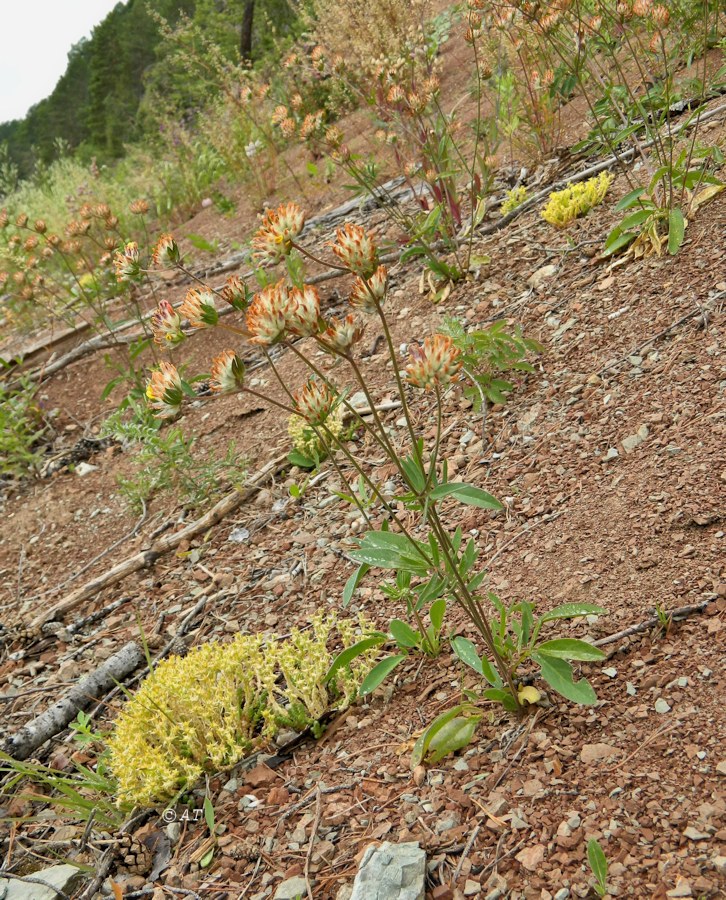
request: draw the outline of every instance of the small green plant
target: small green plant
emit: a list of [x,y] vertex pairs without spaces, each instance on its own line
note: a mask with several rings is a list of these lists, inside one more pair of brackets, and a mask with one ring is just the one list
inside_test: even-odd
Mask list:
[[716,164],[722,164],[724,159],[717,147],[703,151],[704,162],[696,167],[691,164],[696,155],[690,157],[684,149],[673,163],[659,168],[653,175],[647,187],[636,188],[621,199],[615,207],[615,212],[626,212],[625,218],[608,234],[604,250],[606,257],[626,249],[635,258],[653,253],[660,256],[665,246],[670,255],[677,254],[683,241],[688,222],[687,218],[726,188],[715,176],[708,174],[705,167],[707,159],[713,159]]
[[[448,334],[434,334],[409,345],[410,355],[407,366],[400,363],[387,317],[388,272],[381,262],[373,236],[362,227],[348,222],[339,228],[332,246],[335,262],[315,256],[298,242],[305,220],[303,210],[291,203],[268,211],[252,242],[258,261],[271,267],[285,262],[287,274],[274,284],[269,278],[246,309],[245,329],[226,327],[262,350],[287,399],[271,397],[246,384],[243,364],[236,350],[226,349],[214,358],[210,388],[216,392],[244,392],[304,419],[330,454],[331,463],[348,489],[339,493],[353,499],[368,528],[348,557],[360,566],[346,586],[343,600],[348,602],[363,576],[373,568],[395,574],[395,592],[418,590],[435,611],[434,631],[397,628],[403,641],[432,650],[439,638],[445,608],[438,600],[458,605],[478,630],[497,693],[490,696],[516,711],[521,709],[519,665],[531,656],[550,680],[559,684],[577,702],[593,703],[591,687],[573,681],[567,659],[600,659],[600,651],[576,641],[549,642],[547,654],[529,636],[531,612],[522,604],[522,622],[517,633],[519,653],[508,656],[507,635],[499,633],[500,610],[481,589],[487,575],[478,564],[479,550],[473,538],[465,541],[461,527],[452,532],[448,524],[459,503],[496,513],[503,505],[480,486],[450,479],[442,438],[444,396],[463,378],[462,351]],[[405,427],[403,445],[383,422],[354,350],[363,335],[359,315],[375,316],[382,330]],[[337,271],[346,271],[355,276],[349,295],[351,311],[344,319],[324,319],[317,289],[304,281],[304,257]],[[389,492],[350,450],[349,441],[326,426],[332,410],[342,405],[356,430],[369,439],[391,467],[400,486]],[[152,377],[146,392],[151,406],[165,419],[180,414],[185,395],[180,372],[165,361]],[[320,365],[317,351],[329,355],[365,395],[371,413],[364,416],[349,403],[349,388],[340,390]],[[280,343],[312,373],[302,388],[294,393],[278,370],[269,348]],[[429,393],[435,403],[435,425],[429,447],[417,430],[411,407],[416,390]],[[172,346],[185,339],[179,316],[162,300],[154,320],[156,337]],[[188,317],[196,329],[217,325],[204,292],[195,291],[188,303]],[[520,368],[526,343],[499,335],[490,345]],[[346,664],[382,641],[380,634],[342,652],[335,663]],[[156,255],[178,267],[178,249],[169,237]],[[377,670],[377,683],[400,662],[395,655]],[[372,673],[359,688],[365,694],[370,688]],[[412,581],[398,580],[410,574]]]
[[525,185],[518,185],[507,192],[504,201],[502,202],[501,209],[502,216],[505,216],[517,209],[529,198],[528,191]]
[[128,804],[116,802],[118,785],[109,768],[109,752],[104,746],[105,735],[92,729],[90,715],[80,712],[70,726],[73,731],[73,738],[87,756],[96,747],[98,751],[93,765],[85,765],[73,758],[71,772],[61,771],[33,761],[20,761],[0,752],[0,774],[8,776],[0,793],[8,794],[17,786],[27,781],[40,785],[50,792],[41,794],[21,793],[20,798],[43,803],[49,803],[56,808],[61,816],[87,822],[91,819],[99,826],[113,830],[117,829],[131,809]]
[[42,459],[42,450],[39,445],[50,428],[35,400],[36,390],[25,380],[16,387],[7,386],[0,382],[0,477],[20,478],[36,472]]
[[230,443],[224,456],[203,458],[192,452],[196,440],[186,438],[179,427],[162,428],[162,423],[152,415],[145,405],[130,400],[125,409],[117,411],[108,417],[101,430],[101,434],[119,441],[125,449],[134,448],[136,452],[134,459],[135,471],[130,477],[119,476],[118,481],[120,491],[134,512],[139,512],[152,497],[164,491],[173,491],[181,504],[189,508],[196,508],[214,496],[225,481],[235,484],[243,483],[246,471],[238,458],[234,444]]
[[541,214],[545,221],[559,228],[565,227],[577,218],[584,215],[596,206],[602,203],[613,180],[613,176],[606,171],[601,174],[583,182],[573,184],[562,190],[551,193],[548,202]]
[[514,384],[500,376],[506,372],[534,373],[534,366],[527,360],[528,355],[543,353],[544,347],[533,339],[524,337],[519,326],[511,327],[504,321],[496,322],[487,328],[467,331],[456,318],[444,318],[443,330],[452,340],[461,353],[462,367],[469,383],[464,386],[464,394],[473,402],[475,411],[480,411],[487,401],[496,405],[506,402],[506,395],[514,389]]
[[[288,434],[292,442],[293,449],[287,457],[292,464],[304,469],[316,469],[328,454],[324,443],[316,433],[300,415],[292,414],[288,422]],[[331,411],[326,420],[326,426],[336,438],[340,435],[343,429],[343,418],[344,410],[340,406]]]
[[[596,662],[605,658],[603,651],[588,642],[571,638],[540,639],[540,631],[547,622],[572,619],[583,616],[608,614],[605,609],[590,603],[570,603],[561,605],[535,619],[533,603],[523,601],[507,606],[491,591],[488,596],[497,614],[498,621],[493,628],[494,642],[497,653],[513,679],[525,662],[532,660],[539,668],[539,675],[555,691],[570,701],[584,705],[593,705],[597,699],[593,688],[585,678],[575,680],[571,661]],[[521,701],[536,702],[540,693],[526,686],[519,687],[516,700],[510,694],[507,684],[486,659],[479,656],[473,643],[459,635],[452,640],[452,648],[459,659],[487,681],[490,686],[483,693],[484,698],[499,702],[506,708],[514,712]]]
[[591,838],[587,845],[587,856],[590,867],[595,878],[595,882],[593,888],[599,897],[604,897],[608,890],[607,883],[607,879],[608,863],[607,858],[600,844],[597,839]]

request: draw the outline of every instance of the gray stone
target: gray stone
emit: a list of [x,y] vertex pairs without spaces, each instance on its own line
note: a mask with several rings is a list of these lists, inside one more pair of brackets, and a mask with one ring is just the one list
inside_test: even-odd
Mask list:
[[305,879],[300,876],[295,876],[284,881],[279,885],[274,895],[274,900],[295,900],[300,897],[307,898],[307,885]]
[[351,900],[424,900],[426,855],[417,842],[395,844],[386,842],[379,846],[371,845],[366,849],[354,882]]
[[5,900],[56,900],[58,894],[55,888],[68,895],[72,894],[74,888],[83,877],[83,873],[75,866],[65,864],[51,867],[34,872],[26,877],[45,882],[48,886],[39,884],[0,877],[0,896]]
[[76,465],[74,470],[75,474],[82,477],[91,473],[97,470],[99,468],[96,466],[82,461]]
[[649,431],[647,425],[643,424],[638,429],[636,433],[623,439],[622,446],[626,453],[630,453],[648,437]]
[[619,453],[617,449],[612,447],[608,449],[606,455],[602,457],[601,462],[608,462],[613,460],[619,457]]

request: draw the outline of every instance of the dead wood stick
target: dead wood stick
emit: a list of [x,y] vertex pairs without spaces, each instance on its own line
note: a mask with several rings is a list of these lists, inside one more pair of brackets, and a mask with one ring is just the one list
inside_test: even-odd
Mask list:
[[30,630],[39,630],[43,624],[63,616],[103,589],[117,583],[130,574],[153,565],[157,559],[179,546],[182,541],[191,539],[211,528],[243,503],[271,477],[279,472],[287,463],[287,453],[277,457],[264,466],[247,482],[247,486],[241,490],[236,490],[226,495],[205,514],[174,534],[166,536],[148,548],[124,560],[101,575],[79,587],[56,604],[40,613],[32,620],[29,626]]
[[[646,631],[660,624],[660,617],[654,616],[645,621],[622,630],[616,633],[591,642],[596,646],[602,646],[619,640],[628,636]],[[688,605],[666,613],[668,620],[678,621],[692,614],[701,612],[708,606],[711,601],[707,600],[698,604]]]
[[134,642],[129,642],[94,671],[83,678],[59,700],[5,741],[3,751],[18,760],[25,760],[39,747],[67,726],[80,710],[84,709],[99,695],[103,694],[116,682],[121,681],[138,667],[144,659],[143,650]]

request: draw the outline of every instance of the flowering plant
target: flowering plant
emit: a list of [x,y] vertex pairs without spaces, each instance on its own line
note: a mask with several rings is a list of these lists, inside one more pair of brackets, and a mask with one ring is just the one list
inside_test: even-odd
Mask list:
[[[420,343],[412,343],[408,361],[400,361],[386,315],[388,274],[380,264],[374,236],[359,225],[345,224],[330,245],[335,261],[316,258],[298,242],[305,216],[292,203],[266,213],[254,243],[267,262],[284,257],[293,286],[284,278],[257,291],[247,309],[244,329],[224,326],[262,350],[287,399],[267,397],[245,383],[244,368],[236,350],[226,349],[213,363],[212,388],[216,392],[241,391],[260,397],[294,417],[295,438],[308,444],[314,436],[318,456],[327,456],[349,490],[345,497],[356,505],[368,529],[349,556],[361,566],[346,587],[344,601],[349,601],[361,578],[372,568],[394,571],[408,585],[400,597],[415,595],[430,608],[434,636],[438,642],[444,609],[453,602],[463,609],[478,631],[483,642],[494,698],[517,710],[521,704],[516,669],[506,657],[493,629],[491,598],[480,590],[487,573],[475,570],[479,551],[473,539],[465,542],[460,526],[452,534],[446,523],[453,503],[464,503],[495,513],[503,506],[482,487],[450,479],[447,461],[442,454],[442,419],[448,390],[475,367],[477,356],[469,344],[448,334],[433,334]],[[398,446],[382,420],[355,352],[363,331],[361,315],[376,319],[382,330],[405,427],[407,447]],[[352,311],[343,319],[325,319],[317,290],[302,279],[301,261],[305,257],[354,277],[350,297]],[[351,451],[340,430],[341,412],[392,465],[400,488],[392,497]],[[173,415],[180,410],[185,390],[174,367],[167,363],[154,375],[147,394],[161,416]],[[369,404],[364,416],[318,363],[316,349],[333,358],[350,376]],[[296,391],[286,383],[269,351],[276,344],[292,352],[308,369],[308,381]],[[428,450],[414,422],[413,401],[416,395],[433,400],[436,423],[434,442]],[[361,694],[371,692],[406,656],[405,651],[381,662],[362,683]],[[421,604],[408,602],[409,612],[421,636],[429,634],[421,618]],[[347,663],[359,652],[366,652],[377,638],[370,636],[341,655]],[[406,640],[410,633],[398,625],[396,639],[403,651],[419,646]],[[210,327],[217,322],[195,315],[196,327]],[[431,656],[435,648],[422,640]]]

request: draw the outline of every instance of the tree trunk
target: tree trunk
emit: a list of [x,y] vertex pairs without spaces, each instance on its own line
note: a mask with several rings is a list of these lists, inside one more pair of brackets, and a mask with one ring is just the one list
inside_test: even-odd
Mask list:
[[240,55],[243,60],[247,61],[251,60],[252,50],[252,43],[253,25],[255,4],[256,0],[246,0],[241,28],[240,45]]

